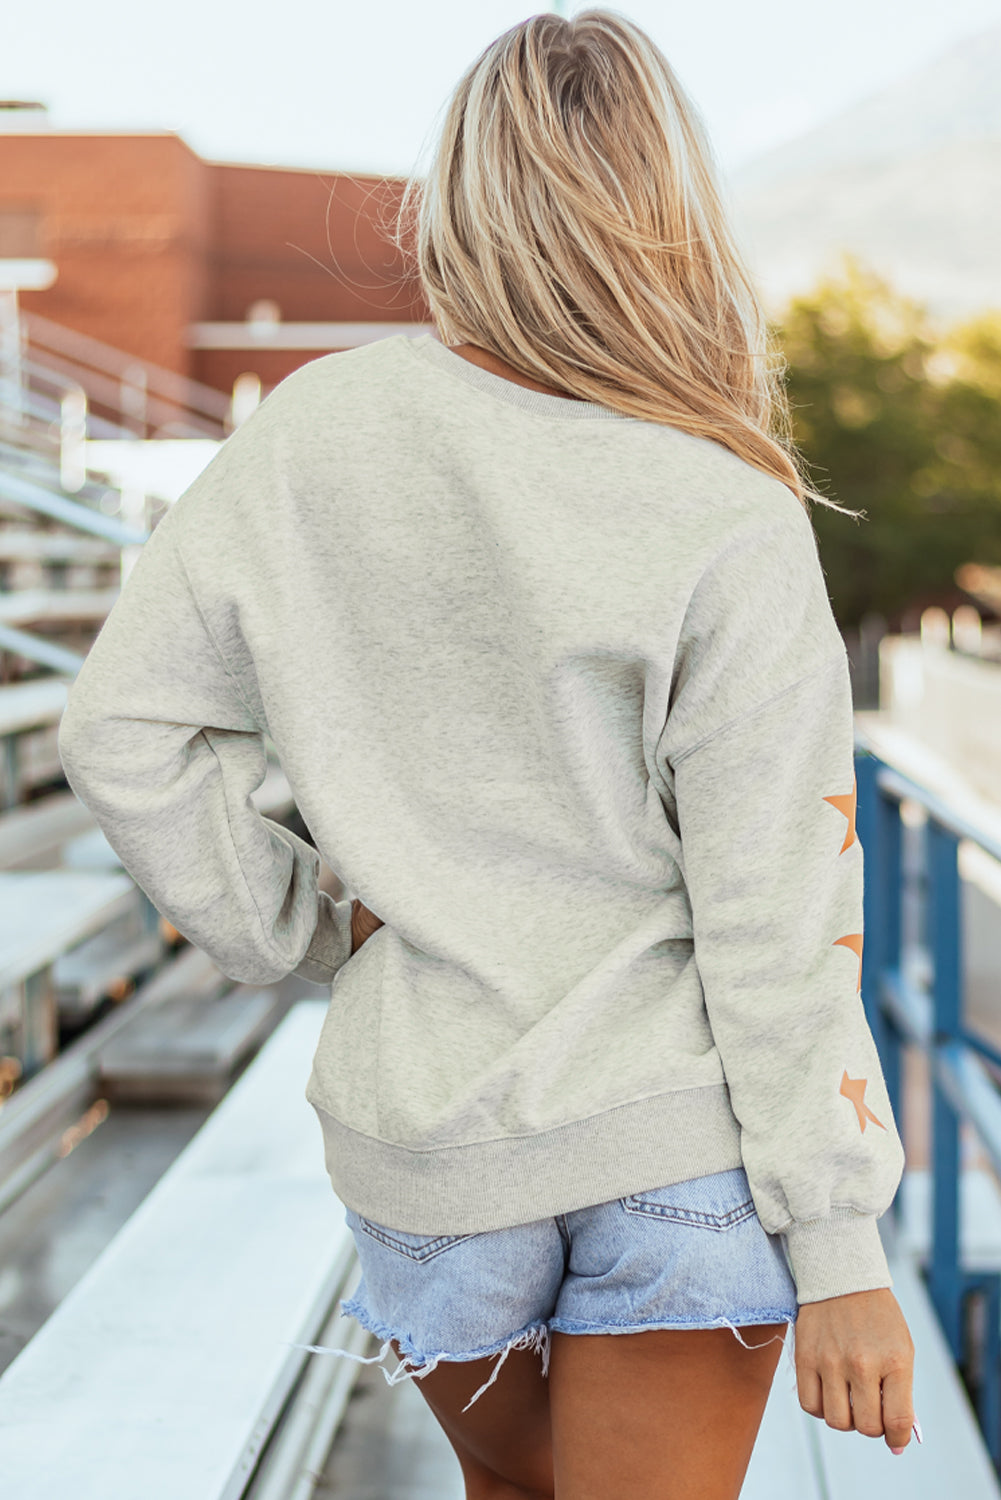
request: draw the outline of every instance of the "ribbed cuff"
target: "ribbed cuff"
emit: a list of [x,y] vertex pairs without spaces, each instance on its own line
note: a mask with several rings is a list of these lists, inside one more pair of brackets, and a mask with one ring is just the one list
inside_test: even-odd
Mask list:
[[317,923],[306,953],[292,973],[316,984],[329,985],[336,973],[351,956],[351,900],[336,902],[327,892],[319,891]]
[[792,1274],[796,1284],[798,1304],[813,1302],[854,1292],[889,1287],[893,1284],[875,1217],[840,1208],[826,1218],[795,1223],[782,1233]]

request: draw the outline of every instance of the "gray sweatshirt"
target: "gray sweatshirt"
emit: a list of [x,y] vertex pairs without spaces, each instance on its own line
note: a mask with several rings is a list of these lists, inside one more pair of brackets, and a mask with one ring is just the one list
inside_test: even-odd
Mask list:
[[[333,1190],[355,1212],[402,1230],[445,1234],[493,1230],[743,1164],[763,1228],[782,1237],[801,1303],[892,1284],[876,1224],[902,1176],[903,1154],[861,999],[863,850],[856,834],[851,681],[808,517],[789,489],[714,442],[588,403],[535,392],[475,367],[430,336],[393,338],[313,360],[282,381],[227,441],[153,531],[70,691],[58,741],[65,774],[129,872],[163,915],[234,980],[267,985],[291,972],[330,988],[330,1003],[305,1095],[318,1113]],[[249,797],[265,776],[268,735],[316,848],[256,810]],[[385,924],[351,957],[350,904],[318,891],[319,854]]]

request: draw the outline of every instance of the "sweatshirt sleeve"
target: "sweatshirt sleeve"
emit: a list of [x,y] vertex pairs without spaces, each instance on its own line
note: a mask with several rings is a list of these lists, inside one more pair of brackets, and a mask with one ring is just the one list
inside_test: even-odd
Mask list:
[[861,1002],[863,849],[856,833],[853,706],[847,653],[831,611],[808,516],[798,508],[730,549],[698,587],[682,643],[675,701],[659,750],[672,775],[683,870],[692,910],[695,959],[740,1134],[742,1157],[758,1215],[766,1232],[783,1236],[799,1304],[892,1284],[876,1222],[897,1192],[904,1160],[877,1053]]
[[58,750],[69,786],[93,815],[127,871],[163,916],[235,981],[269,985],[290,973],[326,985],[351,955],[350,901],[336,902],[318,887],[319,855],[311,845],[255,808],[250,795],[265,779],[267,761],[263,731],[210,634],[191,588],[177,533],[186,504],[182,497],[158,524],[144,546],[68,694],[58,733]]

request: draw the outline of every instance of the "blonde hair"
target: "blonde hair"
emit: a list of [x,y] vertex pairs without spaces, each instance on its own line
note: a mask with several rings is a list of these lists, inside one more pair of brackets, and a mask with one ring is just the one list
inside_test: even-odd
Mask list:
[[549,13],[534,15],[500,35],[469,67],[452,94],[428,174],[409,178],[402,196],[395,240],[403,254],[412,235],[418,276],[444,344],[468,342],[492,352],[535,381],[638,418],[670,425],[719,443],[788,486],[799,499],[845,509],[812,488],[792,441],[783,356],[771,348],[769,326],[724,214],[713,150],[701,118],[660,50],[638,26],[612,10],[594,8],[567,19]]

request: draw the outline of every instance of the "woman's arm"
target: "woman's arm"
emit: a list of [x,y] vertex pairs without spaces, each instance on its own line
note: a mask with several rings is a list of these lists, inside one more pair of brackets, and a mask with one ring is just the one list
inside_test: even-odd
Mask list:
[[693,595],[682,633],[671,705],[657,753],[674,798],[683,872],[692,910],[694,952],[709,1020],[740,1129],[742,1157],[761,1224],[784,1242],[799,1301],[796,1348],[800,1395],[806,1409],[840,1426],[851,1412],[859,1428],[903,1446],[910,1428],[911,1341],[896,1301],[877,1223],[899,1187],[904,1157],[860,993],[863,943],[863,850],[856,830],[853,705],[848,656],[830,608],[809,519],[794,503],[778,516],[774,510],[723,549]]
[[181,527],[187,505],[206,490],[204,482],[166,514],[148,540],[70,690],[59,731],[59,752],[69,786],[91,811],[128,872],[164,916],[236,981],[269,984],[293,972],[315,983],[327,984],[351,952],[350,902],[336,902],[318,887],[318,851],[290,830],[259,813],[250,799],[267,770],[263,731],[207,627],[193,593],[181,551]]
[[892,1285],[876,1221],[892,1200],[903,1168],[903,1153],[860,995],[863,934],[863,850],[855,829],[853,718],[848,662],[843,647],[827,665],[816,669],[672,761],[685,881],[692,909],[694,949],[708,1017],[740,1128],[742,1155],[761,1223],[769,1233],[783,1235],[801,1303]]
[[898,1185],[903,1158],[877,1055],[861,1004],[863,850],[855,830],[852,714],[847,658],[839,658],[711,738],[675,763],[675,787],[685,875],[692,903],[695,952],[711,1025],[740,1127],[743,1159],[761,1222],[768,1232],[782,1236],[797,1285],[796,1367],[803,1408],[837,1428],[882,1436],[895,1451],[907,1445],[911,1432],[913,1345],[895,1297],[876,1223]]

